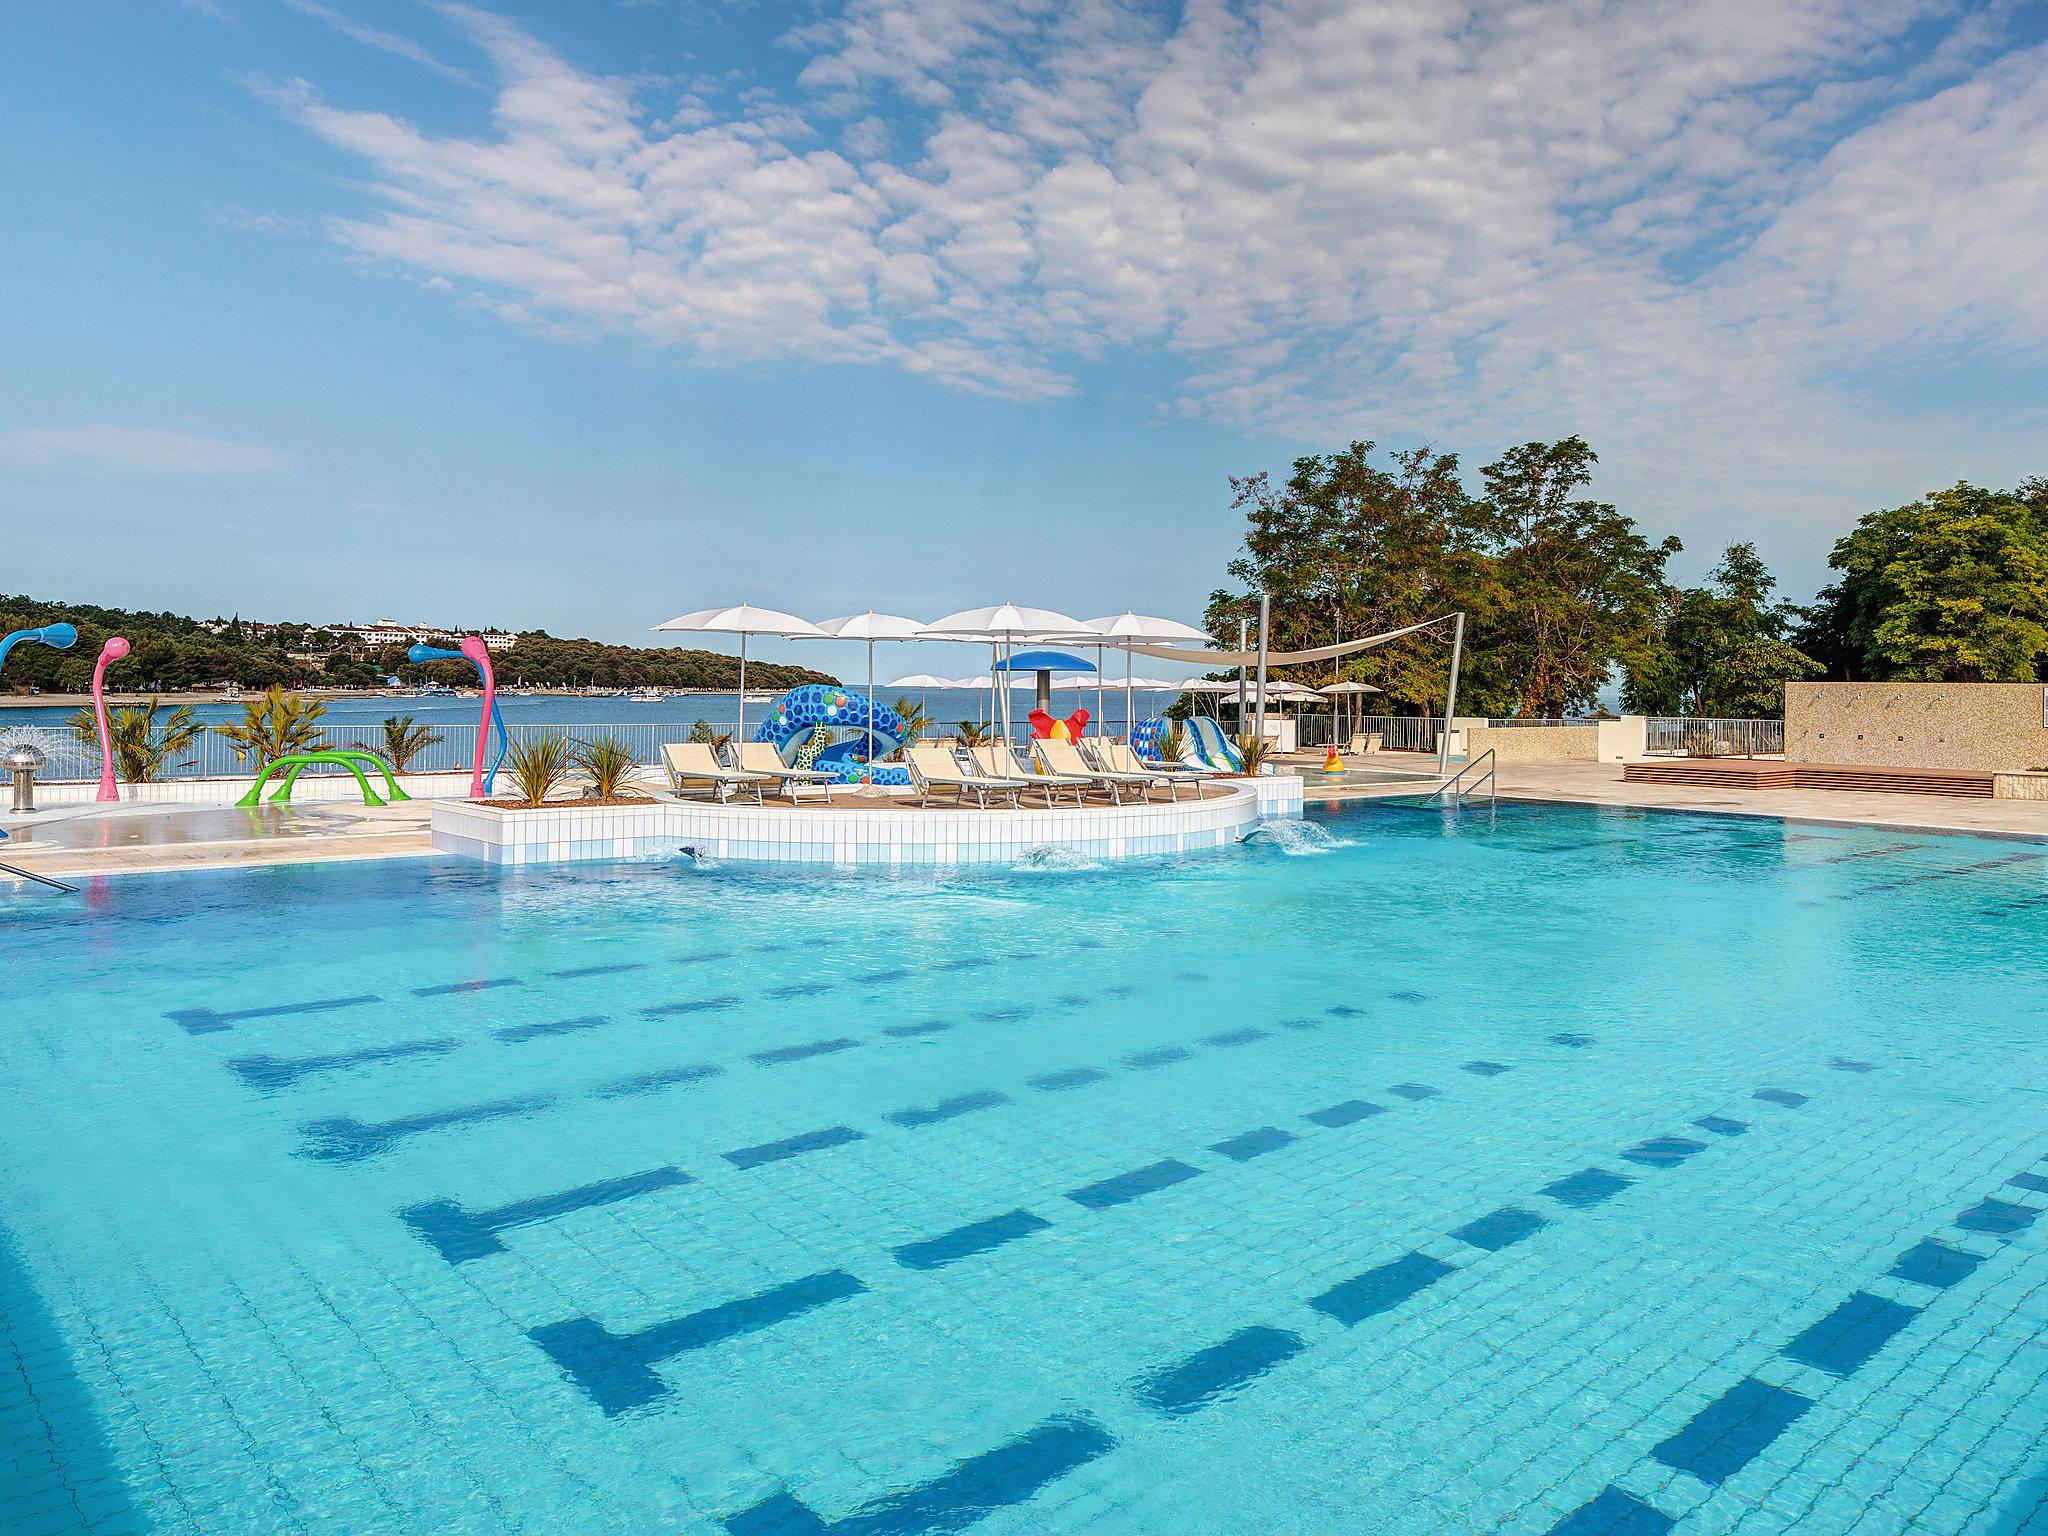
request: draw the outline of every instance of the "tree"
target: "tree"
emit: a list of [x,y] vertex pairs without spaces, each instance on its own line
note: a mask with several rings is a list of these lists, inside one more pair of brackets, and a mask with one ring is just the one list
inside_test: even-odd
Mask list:
[[1623,706],[1637,713],[1717,717],[1773,717],[1782,714],[1785,681],[1817,674],[1821,665],[1786,641],[1797,610],[1771,599],[1776,583],[1751,543],[1730,545],[1704,587],[1667,593],[1656,639],[1631,659],[1623,689]]
[[[153,697],[146,706],[113,708],[109,713],[109,736],[116,774],[128,783],[148,783],[158,780],[171,761],[204,734],[205,727],[197,721],[190,706],[179,706],[158,723],[159,701]],[[99,721],[91,708],[80,708],[70,719],[71,730],[81,741],[97,746]]]
[[1480,645],[1514,684],[1516,713],[1547,718],[1590,705],[1616,663],[1641,665],[1656,636],[1666,593],[1665,564],[1682,546],[1674,536],[1653,545],[1613,506],[1573,495],[1588,482],[1598,456],[1575,435],[1555,443],[1526,442],[1481,471],[1486,490],[1473,516],[1480,548],[1492,558],[1497,597]]
[[[1228,569],[1243,590],[1212,593],[1204,623],[1218,638],[1233,639],[1239,618],[1256,624],[1260,591],[1271,597],[1270,648],[1277,650],[1303,649],[1378,633],[1436,617],[1468,600],[1483,585],[1469,527],[1470,499],[1459,479],[1457,458],[1422,447],[1393,455],[1391,470],[1372,464],[1373,442],[1355,441],[1339,452],[1298,457],[1287,483],[1276,491],[1264,473],[1232,478],[1233,508],[1247,511],[1243,553]],[[1423,647],[1388,647],[1349,657],[1319,684],[1345,677],[1374,684],[1396,705],[1419,707],[1443,697],[1447,660]]]
[[442,735],[428,726],[415,723],[412,715],[387,717],[382,722],[385,738],[383,753],[395,773],[405,773],[415,757],[444,739]]
[[1842,574],[1809,609],[1801,641],[1837,677],[1875,680],[2036,681],[2048,662],[2048,480],[2036,478],[2009,492],[1991,491],[1963,482],[1904,506],[1867,514],[1834,548],[1828,564]]

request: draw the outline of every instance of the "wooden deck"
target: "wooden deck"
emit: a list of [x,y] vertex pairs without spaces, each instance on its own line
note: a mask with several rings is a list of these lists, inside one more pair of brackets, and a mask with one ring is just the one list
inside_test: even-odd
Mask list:
[[1777,759],[1727,759],[1671,758],[1626,763],[1623,768],[1623,782],[1719,788],[1825,790],[1920,794],[1986,799],[1994,797],[1993,772],[1785,762]]

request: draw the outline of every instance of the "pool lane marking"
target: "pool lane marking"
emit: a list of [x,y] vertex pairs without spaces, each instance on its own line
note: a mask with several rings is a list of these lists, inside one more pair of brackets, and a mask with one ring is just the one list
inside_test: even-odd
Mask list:
[[447,1110],[428,1112],[381,1122],[367,1122],[351,1117],[336,1117],[303,1123],[298,1129],[303,1140],[295,1155],[321,1161],[354,1163],[382,1153],[402,1139],[443,1128],[535,1113],[556,1103],[555,1095],[543,1094],[494,1101]]
[[[1919,1304],[1859,1288],[1777,1349],[1779,1358],[1815,1374],[1803,1379],[1812,1391],[1816,1377],[1845,1380],[1880,1353],[1946,1291],[1967,1279],[2044,1214],[2042,1208],[2020,1205],[1993,1195],[1955,1214],[1948,1225],[1958,1231],[1994,1237],[2002,1246],[1991,1255],[1979,1254],[1943,1241],[1941,1235],[1926,1237],[1897,1255],[1883,1279],[1922,1287],[1935,1294]],[[1649,1451],[1650,1459],[1716,1489],[1749,1465],[1820,1400],[1816,1396],[1751,1375],[1735,1383]],[[1597,1528],[1582,1517],[1603,1499],[1624,1498],[1650,1512],[1665,1524],[1642,1529],[1669,1529],[1677,1520],[1610,1485],[1592,1502],[1554,1525],[1547,1536],[1580,1536]],[[2029,1171],[2007,1178],[2004,1186],[2026,1189],[2048,1191],[2048,1178]]]
[[[958,1531],[999,1509],[1024,1502],[1052,1481],[1115,1447],[1118,1442],[1091,1417],[1077,1413],[1047,1423],[1078,1422],[1094,1426],[1102,1438],[1090,1442],[1090,1453],[965,1508],[936,1494],[964,1470],[1012,1458],[1027,1459],[1045,1424],[1000,1447],[965,1460],[929,1483],[887,1496],[839,1520],[826,1522],[791,1492],[781,1491],[723,1519],[728,1536],[782,1536],[786,1533],[911,1536]],[[1262,1322],[1241,1327],[1223,1339],[1141,1374],[1128,1388],[1135,1403],[1171,1422],[1233,1395],[1309,1349],[1311,1340],[1299,1330]],[[1414,1249],[1333,1285],[1305,1301],[1316,1322],[1346,1329],[1387,1313],[1478,1259],[1459,1264]],[[1673,1521],[1618,1489],[1609,1489],[1557,1527],[1566,1536],[1611,1536],[1615,1532],[1663,1532]],[[1511,1204],[1465,1225],[1452,1234],[1477,1232],[1485,1241],[1471,1245],[1483,1254],[1501,1251],[1549,1225],[1538,1213]],[[1019,1210],[981,1225],[1015,1223],[1031,1214]],[[984,1251],[1011,1239],[998,1231],[974,1251]],[[1667,1170],[1690,1161],[1689,1157],[1656,1165]]]
[[363,1064],[443,1054],[459,1049],[461,1041],[446,1037],[392,1043],[346,1052],[291,1058],[263,1055],[227,1059],[225,1065],[250,1087],[265,1094],[292,1086],[303,1078]]
[[352,996],[255,1007],[235,1010],[216,1010],[207,1006],[169,1010],[165,1016],[193,1035],[228,1030],[238,1022],[307,1013],[327,1012],[382,1002],[382,998],[374,993]]
[[672,1167],[659,1168],[482,1210],[469,1210],[452,1201],[438,1200],[405,1207],[397,1213],[400,1219],[453,1265],[505,1251],[500,1235],[506,1231],[577,1211],[601,1207],[622,1200],[695,1182],[690,1175]]

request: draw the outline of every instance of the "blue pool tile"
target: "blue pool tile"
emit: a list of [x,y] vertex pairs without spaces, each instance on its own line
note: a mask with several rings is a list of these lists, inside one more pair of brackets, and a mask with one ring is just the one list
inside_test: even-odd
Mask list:
[[739,1149],[722,1154],[725,1160],[740,1169],[748,1169],[780,1161],[810,1152],[840,1146],[864,1139],[862,1132],[841,1125],[801,1134],[776,1141]]
[[932,1238],[901,1245],[891,1252],[898,1265],[917,1270],[935,1269],[964,1258],[987,1252],[1010,1242],[1048,1228],[1052,1223],[1028,1211],[1021,1209],[957,1228]]
[[250,1087],[267,1092],[288,1088],[303,1077],[355,1066],[414,1057],[445,1054],[458,1048],[458,1040],[443,1038],[401,1042],[349,1052],[294,1058],[255,1056],[231,1059],[225,1064]]
[[623,962],[554,970],[545,973],[551,978],[565,980],[590,978],[627,973],[645,968],[646,962]]
[[785,1000],[828,993],[834,989],[831,983],[819,981],[806,981],[789,983],[767,989],[763,995],[780,1000]]
[[1164,1160],[1069,1192],[1067,1198],[1091,1210],[1101,1210],[1130,1202],[1143,1196],[1197,1177],[1201,1170],[1175,1159]]
[[1030,1017],[1033,1010],[1025,1006],[1007,1005],[976,1010],[972,1016],[978,1021],[996,1023],[1017,1021]]
[[894,1026],[885,1029],[882,1033],[897,1038],[918,1038],[948,1031],[953,1027],[950,1023],[942,1021],[925,1021],[911,1024]]
[[865,985],[877,985],[896,982],[908,979],[912,973],[907,968],[895,967],[868,972],[854,978],[857,983]]
[[488,1102],[379,1122],[365,1122],[349,1116],[312,1121],[299,1126],[304,1142],[297,1154],[315,1160],[338,1162],[360,1161],[379,1154],[407,1137],[445,1128],[531,1114],[556,1102],[553,1095],[539,1095]]
[[628,1334],[615,1334],[588,1316],[532,1329],[528,1336],[609,1416],[652,1405],[668,1391],[652,1367],[667,1358],[770,1327],[867,1289],[856,1277],[838,1269],[796,1280],[745,1298],[717,1305]]
[[1391,1000],[1411,1005],[1423,1003],[1427,1000],[1427,995],[1419,991],[1408,989],[1391,991],[1388,995]]
[[1087,1068],[1073,1068],[1034,1077],[1027,1080],[1030,1087],[1046,1091],[1062,1091],[1105,1080],[1106,1074],[1098,1070]]
[[643,1017],[658,1018],[729,1009],[738,1005],[740,999],[735,996],[714,997],[686,1000],[643,1007],[639,1011]]
[[671,963],[679,965],[694,965],[732,959],[731,951],[720,950],[718,951],[707,951],[673,957]]
[[947,1121],[969,1113],[1001,1106],[1011,1102],[1007,1095],[992,1089],[953,1096],[928,1107],[916,1107],[887,1113],[884,1118],[893,1123],[908,1128],[917,1128]]
[[494,1037],[502,1041],[513,1043],[580,1031],[603,1026],[609,1022],[606,1016],[587,1015],[567,1019],[510,1026],[492,1031]]
[[828,1524],[790,1494],[778,1494],[723,1521],[729,1536],[928,1536],[961,1531],[992,1513],[1024,1503],[1044,1487],[1115,1448],[1114,1436],[1085,1416],[1055,1417],[1011,1443],[961,1462],[929,1483],[894,1494]]
[[1980,1255],[1952,1247],[1933,1239],[1926,1239],[1898,1256],[1889,1277],[1945,1289],[1968,1277],[1984,1261]]
[[630,1097],[706,1080],[721,1075],[724,1068],[712,1063],[690,1063],[659,1069],[606,1082],[593,1089],[593,1096],[602,1099]]
[[1185,1047],[1169,1046],[1141,1052],[1124,1058],[1123,1063],[1126,1067],[1141,1070],[1187,1060],[1193,1054]]
[[1576,1208],[1586,1208],[1607,1201],[1633,1182],[1625,1176],[1595,1167],[1569,1175],[1543,1187],[1541,1192],[1563,1204]]
[[1538,1213],[1511,1206],[1503,1207],[1454,1230],[1449,1235],[1462,1242],[1489,1251],[1499,1251],[1527,1237],[1548,1224]]
[[1709,1115],[1695,1119],[1692,1123],[1695,1127],[1720,1136],[1732,1136],[1744,1134],[1748,1128],[1746,1122],[1715,1115]]
[[2004,1237],[2029,1228],[2041,1213],[2033,1208],[1988,1197],[1974,1207],[1959,1213],[1952,1224],[1963,1230]]
[[1874,1063],[1837,1056],[1831,1060],[1830,1064],[1833,1069],[1860,1074],[1874,1071]]
[[1594,1037],[1581,1033],[1566,1032],[1552,1035],[1549,1039],[1551,1043],[1575,1049],[1588,1047],[1594,1043]]
[[471,993],[524,984],[519,978],[509,977],[479,978],[459,982],[434,985],[412,989],[412,995],[423,998]]
[[1302,1351],[1306,1344],[1296,1333],[1265,1326],[1246,1327],[1219,1343],[1149,1375],[1137,1384],[1133,1392],[1140,1403],[1171,1417],[1193,1412],[1253,1380]]
[[1410,1083],[1392,1085],[1388,1090],[1390,1094],[1406,1099],[1417,1101],[1439,1096],[1441,1091],[1428,1085]]
[[1807,1097],[1794,1092],[1773,1088],[1765,1088],[1757,1091],[1751,1096],[1756,1100],[1789,1108],[1801,1107],[1808,1102]]
[[851,1037],[836,1037],[750,1053],[749,1059],[760,1065],[777,1065],[834,1053],[858,1047],[862,1042]]
[[1272,1125],[1245,1132],[1211,1145],[1211,1150],[1242,1163],[1295,1142],[1295,1137]]
[[1341,1128],[1385,1112],[1384,1107],[1362,1100],[1350,1100],[1307,1114],[1304,1118],[1311,1122],[1326,1128]]
[[1348,1327],[1393,1307],[1454,1271],[1454,1266],[1419,1252],[1411,1252],[1334,1286],[1310,1301],[1310,1306]]
[[1748,1377],[1703,1409],[1684,1427],[1652,1450],[1653,1458],[1716,1487],[1747,1465],[1814,1404],[1809,1398]]
[[169,1011],[166,1016],[192,1034],[216,1032],[228,1029],[237,1022],[310,1013],[326,1012],[377,1003],[382,999],[373,993],[343,997],[223,1011],[207,1007],[188,1008]]
[[664,1167],[488,1209],[472,1211],[451,1200],[434,1201],[402,1208],[397,1215],[453,1265],[504,1252],[499,1233],[577,1211],[600,1207],[693,1182],[691,1176],[673,1167]]
[[1257,1028],[1247,1027],[1220,1033],[1203,1038],[1202,1043],[1213,1047],[1226,1048],[1250,1043],[1269,1038],[1268,1032]]
[[1327,1007],[1323,1010],[1327,1016],[1339,1018],[1355,1018],[1364,1016],[1364,1011],[1358,1007],[1340,1004]]
[[1663,1536],[1675,1525],[1673,1519],[1617,1488],[1608,1487],[1593,1499],[1552,1526],[1546,1536]]
[[1494,1077],[1505,1073],[1511,1069],[1507,1065],[1485,1060],[1476,1060],[1463,1064],[1462,1070],[1484,1077]]
[[1661,1168],[1676,1166],[1704,1149],[1705,1144],[1685,1138],[1667,1135],[1650,1139],[1619,1154],[1625,1159],[1646,1167]]
[[2008,1186],[2036,1193],[2048,1193],[2048,1177],[2030,1173],[2020,1173],[2005,1180]]
[[1840,1376],[1848,1376],[1878,1352],[1897,1333],[1919,1316],[1918,1309],[1859,1290],[1829,1314],[1805,1329],[1779,1352],[1790,1360]]
[[934,963],[929,968],[936,972],[953,972],[971,969],[988,967],[994,963],[991,958],[981,955],[965,955]]

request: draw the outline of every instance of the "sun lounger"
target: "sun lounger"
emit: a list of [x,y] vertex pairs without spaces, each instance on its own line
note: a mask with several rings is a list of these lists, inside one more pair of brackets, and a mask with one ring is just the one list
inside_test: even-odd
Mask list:
[[1127,743],[1113,740],[1099,740],[1092,744],[1099,763],[1104,768],[1123,777],[1126,782],[1132,779],[1142,779],[1151,785],[1164,785],[1171,799],[1177,802],[1182,782],[1198,782],[1202,774],[1181,772],[1168,768],[1152,767],[1141,761]]
[[1077,806],[1082,803],[1082,792],[1086,785],[1071,783],[1057,775],[1038,772],[1019,776],[1014,769],[1015,758],[1008,747],[1000,743],[978,745],[970,748],[970,757],[981,772],[992,777],[1015,777],[1029,789],[1039,791],[1047,808],[1053,807],[1055,790],[1062,794],[1072,792]]
[[920,806],[928,805],[933,795],[949,792],[962,805],[971,792],[980,808],[987,808],[991,795],[1000,803],[1006,797],[1012,806],[1019,806],[1022,790],[1031,787],[1030,781],[1019,778],[996,777],[963,771],[955,758],[952,748],[940,743],[911,745],[904,755],[912,782],[918,793]]
[[1149,800],[1150,790],[1159,779],[1158,775],[1147,773],[1127,773],[1120,770],[1099,768],[1086,761],[1076,743],[1054,739],[1042,739],[1034,742],[1034,749],[1047,769],[1067,781],[1087,780],[1107,787],[1116,803],[1122,805],[1124,789],[1135,789],[1141,800]]
[[831,798],[831,788],[837,781],[836,776],[824,770],[792,768],[782,761],[779,751],[768,741],[742,742],[739,751],[739,765],[742,771],[761,774],[780,781],[783,790],[794,803],[802,789],[816,789],[829,805]]
[[710,744],[701,742],[663,743],[662,754],[675,791],[679,794],[709,790],[720,803],[734,795],[750,795],[757,804],[761,803],[764,789],[776,781],[771,776],[742,770],[729,770],[719,763]]
[[1132,770],[1154,773],[1169,780],[1198,784],[1223,776],[1217,772],[1184,762],[1165,763],[1149,763],[1140,758],[1128,744],[1120,742],[1109,742],[1105,746],[1109,762],[1122,766],[1129,764]]

